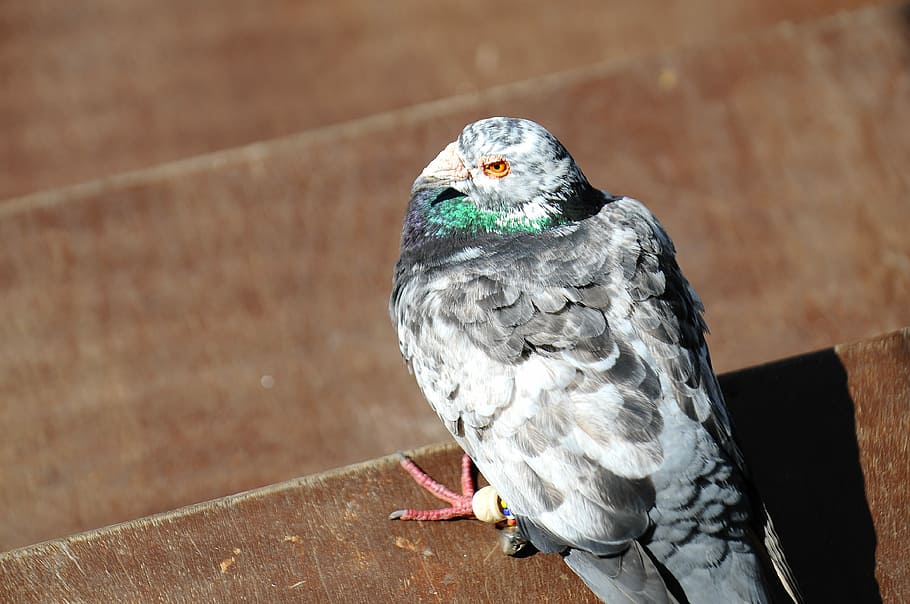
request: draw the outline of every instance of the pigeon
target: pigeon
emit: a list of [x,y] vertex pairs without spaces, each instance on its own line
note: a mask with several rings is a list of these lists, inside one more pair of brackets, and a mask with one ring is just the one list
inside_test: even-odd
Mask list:
[[[672,241],[654,215],[640,201],[593,188],[563,145],[541,125],[525,119],[494,117],[469,124],[415,179],[404,221],[389,308],[402,355],[430,405],[497,494],[523,536],[541,552],[558,554],[601,600],[613,603],[718,603],[800,601],[799,592],[769,518],[750,483],[706,346],[702,302],[681,272]],[[464,477],[462,495],[444,489],[407,460],[403,463],[419,482],[454,505],[435,511],[400,510],[391,518],[430,519],[470,516],[473,488]]]

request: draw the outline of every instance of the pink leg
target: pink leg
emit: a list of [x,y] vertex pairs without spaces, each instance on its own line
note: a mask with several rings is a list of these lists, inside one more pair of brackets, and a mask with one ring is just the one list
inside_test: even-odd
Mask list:
[[433,479],[422,470],[411,460],[403,454],[399,454],[401,465],[421,487],[428,491],[435,497],[450,504],[450,507],[430,510],[422,510],[408,509],[398,510],[389,515],[389,519],[410,520],[445,520],[455,518],[473,518],[472,500],[475,490],[475,486],[472,474],[472,460],[466,453],[462,459],[461,486],[462,494],[458,494]]

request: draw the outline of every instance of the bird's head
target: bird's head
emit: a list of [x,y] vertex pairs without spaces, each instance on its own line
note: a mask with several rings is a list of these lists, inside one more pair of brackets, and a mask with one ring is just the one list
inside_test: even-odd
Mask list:
[[448,145],[421,173],[414,183],[403,235],[403,245],[416,244],[432,239],[453,239],[467,241],[481,237],[537,233],[595,215],[607,200],[605,195],[591,186],[563,145],[539,124],[524,119],[493,117],[467,125],[456,140]]

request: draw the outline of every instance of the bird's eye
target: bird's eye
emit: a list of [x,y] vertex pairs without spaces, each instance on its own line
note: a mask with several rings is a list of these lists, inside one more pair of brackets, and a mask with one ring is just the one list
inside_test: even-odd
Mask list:
[[503,159],[490,161],[484,163],[482,167],[484,174],[493,178],[502,178],[510,173],[510,166],[508,162]]

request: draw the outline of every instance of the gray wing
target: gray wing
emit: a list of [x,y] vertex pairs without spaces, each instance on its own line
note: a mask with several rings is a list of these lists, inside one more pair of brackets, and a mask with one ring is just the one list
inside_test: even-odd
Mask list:
[[[673,244],[655,218],[637,201],[625,198],[606,206],[601,214],[565,236],[562,245],[553,246],[551,241],[528,242],[532,253],[508,251],[517,255],[514,259],[497,257],[495,263],[505,265],[508,272],[493,268],[453,292],[454,319],[460,322],[480,348],[504,363],[517,363],[532,352],[564,358],[572,356],[579,361],[600,361],[586,377],[598,379],[597,372],[609,365],[607,381],[622,388],[624,396],[635,399],[638,392],[647,400],[629,400],[628,408],[653,408],[660,394],[656,391],[654,371],[665,372],[671,378],[672,396],[687,416],[704,424],[725,451],[741,465],[741,458],[732,440],[730,421],[713,371],[704,338],[707,329],[702,317],[703,305],[677,266]],[[641,348],[632,351],[632,342]]]

